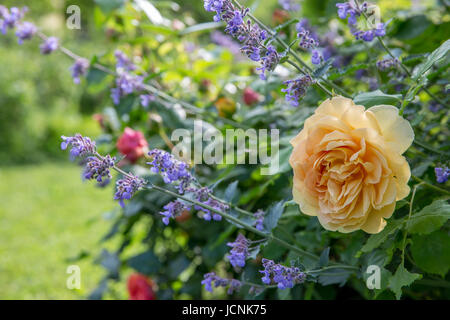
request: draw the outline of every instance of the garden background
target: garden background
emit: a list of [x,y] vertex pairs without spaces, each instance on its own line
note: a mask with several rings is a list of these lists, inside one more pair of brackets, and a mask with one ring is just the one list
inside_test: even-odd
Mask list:
[[[36,41],[28,41],[20,47],[12,33],[0,38],[0,299],[82,299],[90,296],[95,298],[100,288],[105,299],[127,299],[126,278],[133,270],[124,266],[120,278],[108,283],[108,290],[101,290],[101,283],[105,276],[105,249],[114,250],[123,240],[116,237],[105,240],[104,235],[108,232],[120,213],[120,208],[112,198],[112,190],[99,188],[81,179],[79,166],[67,161],[67,154],[60,151],[61,135],[79,132],[86,136],[99,137],[104,131],[97,115],[113,108],[105,85],[93,75],[79,86],[74,85],[69,71],[72,61],[59,54],[41,56]],[[103,56],[112,52],[119,46],[136,45],[147,42],[153,47],[159,36],[168,38],[156,51],[159,71],[164,71],[164,81],[171,84],[180,83],[189,71],[199,90],[179,97],[192,102],[199,96],[204,100],[217,95],[217,91],[225,90],[223,80],[235,77],[250,80],[252,63],[244,58],[235,58],[230,50],[220,49],[211,41],[210,30],[191,30],[182,35],[174,31],[187,25],[212,21],[212,15],[204,10],[202,1],[151,1],[171,22],[170,27],[158,27],[148,21],[139,34],[135,33],[129,7],[121,12],[120,1],[87,0],[75,1],[44,0],[40,1],[2,0],[1,4],[9,7],[26,5],[30,9],[26,19],[38,24],[46,33],[58,36],[65,45],[84,57]],[[441,1],[420,1],[420,6],[426,8],[427,16],[413,10],[418,1],[408,0],[376,1],[383,13],[383,21],[396,17],[402,21],[396,25],[395,36],[412,48],[411,55],[434,51],[448,36],[449,17],[447,4],[446,21],[436,21],[436,9],[445,7]],[[314,25],[322,28],[333,15],[336,20],[336,1],[304,0],[302,14]],[[280,6],[277,0],[241,1],[251,7],[253,14],[273,27],[286,19],[279,10],[279,16],[273,14]],[[424,135],[429,133],[448,147],[448,113],[436,120],[433,112],[424,107],[417,122],[433,119],[433,124],[423,128]],[[425,282],[412,286],[406,295],[410,298],[449,297],[448,281],[431,289]],[[125,256],[130,257],[141,252],[144,246],[143,241],[151,223],[144,218],[133,229]],[[82,270],[82,286],[80,290],[69,290],[66,286],[66,267],[71,264],[78,264]],[[207,62],[199,60],[192,62],[181,47],[187,40],[205,49],[200,55],[213,54],[214,60]],[[81,30],[69,30],[66,26],[66,7],[76,3],[81,9]],[[301,294],[304,299],[337,298],[337,291],[308,285]],[[181,281],[173,281],[171,291],[176,293],[176,298],[189,298],[197,294],[180,292]],[[347,285],[341,292],[342,297],[358,298],[365,295]],[[429,161],[415,167],[415,174],[433,172]],[[258,192],[265,192],[252,185],[253,194],[245,193],[249,200]],[[162,140],[149,141],[151,148],[163,145]],[[383,298],[394,298],[393,292],[384,292]],[[364,60],[364,46],[356,59]],[[170,293],[161,293],[161,298],[174,298]],[[278,291],[274,296],[280,298],[289,298]],[[219,247],[217,255],[223,254],[227,248]],[[182,255],[177,265],[186,263]],[[211,82],[215,92],[208,91]],[[309,241],[306,236],[297,240]],[[180,64],[173,68],[174,61]],[[228,235],[234,231],[227,229]]]

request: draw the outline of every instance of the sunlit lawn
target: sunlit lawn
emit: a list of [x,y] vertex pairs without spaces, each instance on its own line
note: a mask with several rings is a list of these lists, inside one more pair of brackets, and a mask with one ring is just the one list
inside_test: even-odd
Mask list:
[[[91,264],[100,247],[99,241],[111,224],[102,217],[104,212],[110,210],[116,205],[111,199],[111,189],[99,189],[92,184],[80,181],[80,168],[69,164],[46,164],[46,165],[4,168],[0,169],[0,299],[83,299],[94,288],[105,272],[100,266]],[[66,286],[67,277],[66,270],[70,264],[78,264],[81,269],[81,290],[69,290]],[[84,250],[91,252],[91,256],[78,262],[68,261]]]

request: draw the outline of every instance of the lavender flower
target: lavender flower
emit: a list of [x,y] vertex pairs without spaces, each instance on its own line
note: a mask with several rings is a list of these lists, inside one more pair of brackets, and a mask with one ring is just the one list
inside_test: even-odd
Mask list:
[[250,242],[244,235],[240,234],[239,233],[235,241],[230,243],[227,243],[227,246],[229,246],[233,249],[230,250],[230,255],[225,256],[230,262],[230,264],[234,267],[241,267],[241,268],[245,266],[245,261],[249,254],[249,246]]
[[300,47],[306,50],[312,49],[318,46],[318,42],[310,35],[310,31],[305,28],[301,28],[298,32],[297,36],[300,40],[299,45]]
[[280,0],[278,1],[280,5],[284,10],[289,11],[299,11],[300,9],[300,4],[293,0]]
[[28,9],[27,7],[22,7],[24,8],[20,9],[16,7],[12,7],[8,10],[9,9],[4,6],[0,6],[0,29],[3,34],[6,34],[7,30],[15,28],[20,21],[24,16]]
[[311,58],[312,63],[316,65],[320,64],[324,59],[324,58],[320,52],[320,51],[317,50],[313,50]]
[[148,107],[151,102],[156,100],[155,96],[150,94],[143,94],[145,95],[140,95],[140,101],[142,106],[144,107]]
[[266,55],[261,59],[261,67],[256,69],[260,71],[261,71],[260,76],[261,80],[266,80],[266,77],[265,72],[268,71],[273,71],[280,60],[280,58],[276,50],[273,46],[272,47],[271,45],[267,47]]
[[161,216],[162,214],[163,216],[162,220],[165,225],[168,225],[169,223],[170,218],[174,218],[177,216],[181,215],[182,212],[186,210],[190,212],[190,207],[187,206],[180,202],[180,201],[176,200],[171,202],[164,206],[165,211],[160,212]]
[[120,72],[118,77],[116,79],[116,88],[111,89],[111,96],[113,100],[114,104],[119,105],[121,97],[125,96],[134,92],[142,88],[143,77],[130,74],[126,72]]
[[115,156],[113,159],[109,154],[104,157],[100,157],[92,156],[86,158],[86,163],[84,173],[84,178],[89,180],[92,179],[96,179],[99,183],[103,182],[106,176],[106,180],[110,180],[112,177],[110,172],[110,168],[112,168],[115,164]]
[[448,167],[436,167],[435,170],[436,179],[438,183],[445,183],[448,179],[450,175],[450,171]]
[[[217,210],[222,212],[229,209],[228,205],[222,203],[216,200],[211,197],[211,190],[206,187],[196,189],[190,189],[189,191],[193,192],[196,200]],[[204,212],[203,219],[210,222],[212,219],[216,221],[222,221],[222,216],[203,207],[195,204],[194,209]]]
[[127,56],[126,54],[119,50],[116,50],[114,54],[117,62],[116,65],[116,69],[123,69],[127,71],[133,71],[137,68],[136,67]]
[[286,89],[282,89],[282,92],[286,92],[286,101],[290,102],[292,106],[298,106],[300,98],[304,96],[306,93],[307,88],[313,83],[313,79],[308,75],[306,75],[301,77],[294,80],[288,80],[283,83],[288,86],[287,87]]
[[89,63],[86,59],[82,58],[77,58],[79,59],[76,59],[74,64],[72,65],[70,69],[72,73],[72,76],[74,80],[74,83],[79,84],[81,76],[87,75],[86,74],[89,67]]
[[42,54],[49,54],[58,49],[59,44],[58,43],[58,38],[54,37],[48,37],[40,46],[40,50]]
[[16,35],[18,38],[18,44],[22,44],[24,40],[28,40],[32,38],[35,33],[37,32],[37,28],[36,27],[33,23],[29,22],[24,22],[18,26],[16,31]]
[[433,112],[434,113],[439,112],[442,108],[443,110],[443,106],[437,102],[435,101],[431,101],[429,106],[429,110]]
[[205,0],[205,9],[208,11],[215,11],[216,13],[214,20],[217,21],[224,21],[227,23],[225,31],[243,44],[240,50],[252,60],[261,63],[261,67],[257,69],[263,73],[260,76],[262,80],[266,78],[264,74],[265,71],[272,71],[279,62],[279,58],[278,54],[273,46],[267,46],[263,43],[267,38],[267,32],[254,23],[250,20],[245,18],[250,9],[246,8],[239,9],[235,7],[230,0]]
[[384,71],[391,69],[395,67],[399,64],[399,60],[395,58],[396,59],[388,58],[390,59],[380,60],[382,61],[377,61],[376,65],[379,70]]
[[171,183],[169,184],[178,183],[177,188],[179,193],[183,194],[194,179],[188,169],[188,165],[184,162],[177,160],[174,156],[167,152],[162,150],[154,149],[149,152],[149,156],[153,158],[154,161],[147,163],[152,166],[152,172],[161,174],[163,178],[165,183]]
[[89,137],[84,137],[80,134],[75,134],[75,136],[71,137],[60,136],[64,140],[61,144],[61,149],[66,150],[69,145],[72,147],[70,151],[71,158],[73,159],[76,157],[83,157],[89,155],[93,155],[96,151],[95,141],[93,143]]
[[379,23],[373,28],[369,30],[363,31],[358,29],[356,25],[358,17],[367,12],[368,7],[368,3],[364,2],[360,7],[356,7],[353,3],[348,2],[344,3],[339,3],[335,5],[338,9],[338,14],[339,18],[343,19],[347,19],[348,24],[353,34],[357,40],[363,40],[367,42],[371,42],[375,37],[381,37],[386,34],[385,25],[384,23]]
[[239,280],[233,279],[225,279],[218,276],[213,272],[211,272],[204,275],[204,280],[201,281],[201,284],[204,285],[206,290],[210,292],[214,291],[213,290],[213,286],[214,288],[221,287],[229,287],[227,291],[227,294],[231,295],[234,291],[239,291],[242,285],[242,284]]
[[263,210],[259,209],[254,214],[255,221],[254,225],[257,230],[262,231],[264,230],[264,228],[263,224],[265,212]]
[[139,177],[129,174],[123,178],[117,181],[116,186],[116,192],[113,199],[118,200],[120,205],[123,209],[125,205],[123,200],[128,200],[141,188],[145,185],[145,181]]
[[296,284],[304,282],[306,275],[299,268],[295,267],[286,267],[280,264],[276,264],[271,260],[263,258],[262,262],[264,269],[259,272],[263,274],[262,281],[265,284],[269,285],[272,281],[276,283],[279,289],[292,288]]

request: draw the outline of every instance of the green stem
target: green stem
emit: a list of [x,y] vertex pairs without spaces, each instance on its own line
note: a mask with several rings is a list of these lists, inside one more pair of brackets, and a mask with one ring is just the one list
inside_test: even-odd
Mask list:
[[411,176],[411,178],[417,181],[421,184],[429,188],[439,192],[450,196],[450,192],[445,189],[441,188],[431,184],[420,178],[415,176]]
[[[311,76],[310,74],[313,70],[300,58],[301,57],[291,50],[288,44],[278,37],[276,33],[257,18],[249,12],[247,13],[248,17],[256,23],[260,27],[271,35],[284,49],[288,51],[288,52],[303,68],[308,71],[303,70],[301,71],[303,74],[307,74]],[[322,77],[317,78],[331,87],[332,87],[342,95],[350,98],[351,95],[341,88],[332,82]],[[333,94],[327,89],[318,81],[317,84],[318,87],[331,97]],[[231,0],[240,10],[243,7],[235,0]],[[296,69],[301,69],[298,65]]]
[[[405,222],[406,226],[411,217],[413,208],[413,204],[415,196],[417,189],[422,183],[421,181],[420,183],[414,186],[411,198],[408,216],[407,220]],[[405,227],[404,234],[402,247],[401,262],[402,266],[404,266],[405,255],[406,245],[407,235],[408,233],[406,228]]]
[[444,156],[449,156],[449,154],[445,152],[434,148],[430,146],[423,142],[419,141],[416,139],[412,142],[415,144],[427,150],[438,154]]
[[317,256],[292,245],[277,237],[271,234],[265,233],[257,229],[251,225],[244,222],[237,218],[210,206],[195,200],[187,198],[182,195],[176,193],[156,185],[153,185],[147,188],[151,190],[153,189],[166,194],[183,200],[204,208],[221,216],[226,219],[231,221],[241,226],[245,229],[254,233],[262,237],[267,238],[274,241],[288,249],[289,249],[301,255],[307,256],[312,259],[318,259]]

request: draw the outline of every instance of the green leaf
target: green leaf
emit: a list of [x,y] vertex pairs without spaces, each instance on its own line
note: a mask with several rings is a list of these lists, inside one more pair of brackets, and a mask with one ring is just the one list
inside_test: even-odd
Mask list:
[[340,70],[337,72],[330,74],[328,77],[329,80],[335,80],[349,74],[354,72],[355,71],[363,69],[367,69],[371,66],[368,64],[355,64]]
[[369,252],[378,247],[395,231],[396,231],[401,224],[402,224],[402,220],[389,220],[386,226],[381,232],[377,234],[371,235],[366,243],[361,249],[362,252],[365,253]]
[[341,268],[336,268],[332,269],[326,269],[318,273],[318,282],[324,286],[330,285],[333,284],[338,284],[342,286],[346,283],[348,279],[353,272],[352,270]]
[[225,201],[230,203],[234,203],[237,193],[238,189],[237,188],[239,181],[235,180],[237,181],[235,181],[229,185],[228,186],[225,191],[224,198]]
[[223,22],[209,22],[205,23],[202,23],[191,26],[183,30],[178,34],[183,35],[184,35],[202,31],[207,31],[221,27],[224,25]]
[[284,201],[282,200],[269,208],[267,213],[264,218],[263,224],[266,230],[270,231],[276,227],[279,219],[281,216],[284,210]]
[[109,13],[123,6],[125,2],[125,0],[94,0],[94,1],[101,9],[104,13]]
[[329,261],[329,257],[330,247],[327,247],[327,248],[323,250],[320,256],[319,261],[319,267],[324,267],[328,265]]
[[157,256],[151,251],[148,251],[130,258],[127,263],[130,267],[143,274],[149,275],[157,272],[161,268],[161,264]]
[[334,59],[330,59],[328,60],[313,71],[313,78],[319,78],[325,75],[332,66]]
[[450,40],[447,40],[427,57],[426,61],[416,67],[412,75],[413,80],[417,80],[418,79],[433,66],[433,64],[440,60],[441,59],[447,54],[450,49]]
[[411,273],[407,270],[406,270],[402,264],[400,264],[395,273],[390,279],[389,282],[389,288],[395,293],[396,297],[396,299],[400,299],[400,298],[402,294],[402,288],[411,284],[416,280],[421,278],[423,276],[415,273]]
[[369,107],[383,104],[394,105],[401,101],[402,95],[399,94],[393,95],[383,93],[380,89],[375,91],[362,93],[354,97],[354,103]]
[[443,231],[437,231],[427,235],[416,235],[412,237],[412,243],[411,248],[412,256],[418,267],[427,272],[431,273],[438,274],[444,277],[447,273],[450,267],[450,243],[448,234]]
[[284,23],[276,27],[275,30],[277,33],[281,31],[283,29],[292,24],[299,22],[299,19],[297,18],[293,18],[295,19],[291,19]]
[[407,224],[407,228],[408,232],[413,233],[422,234],[428,234],[434,231],[439,229],[450,217],[450,205],[444,200],[436,200],[431,204],[425,207],[418,213],[413,215],[409,220]]

